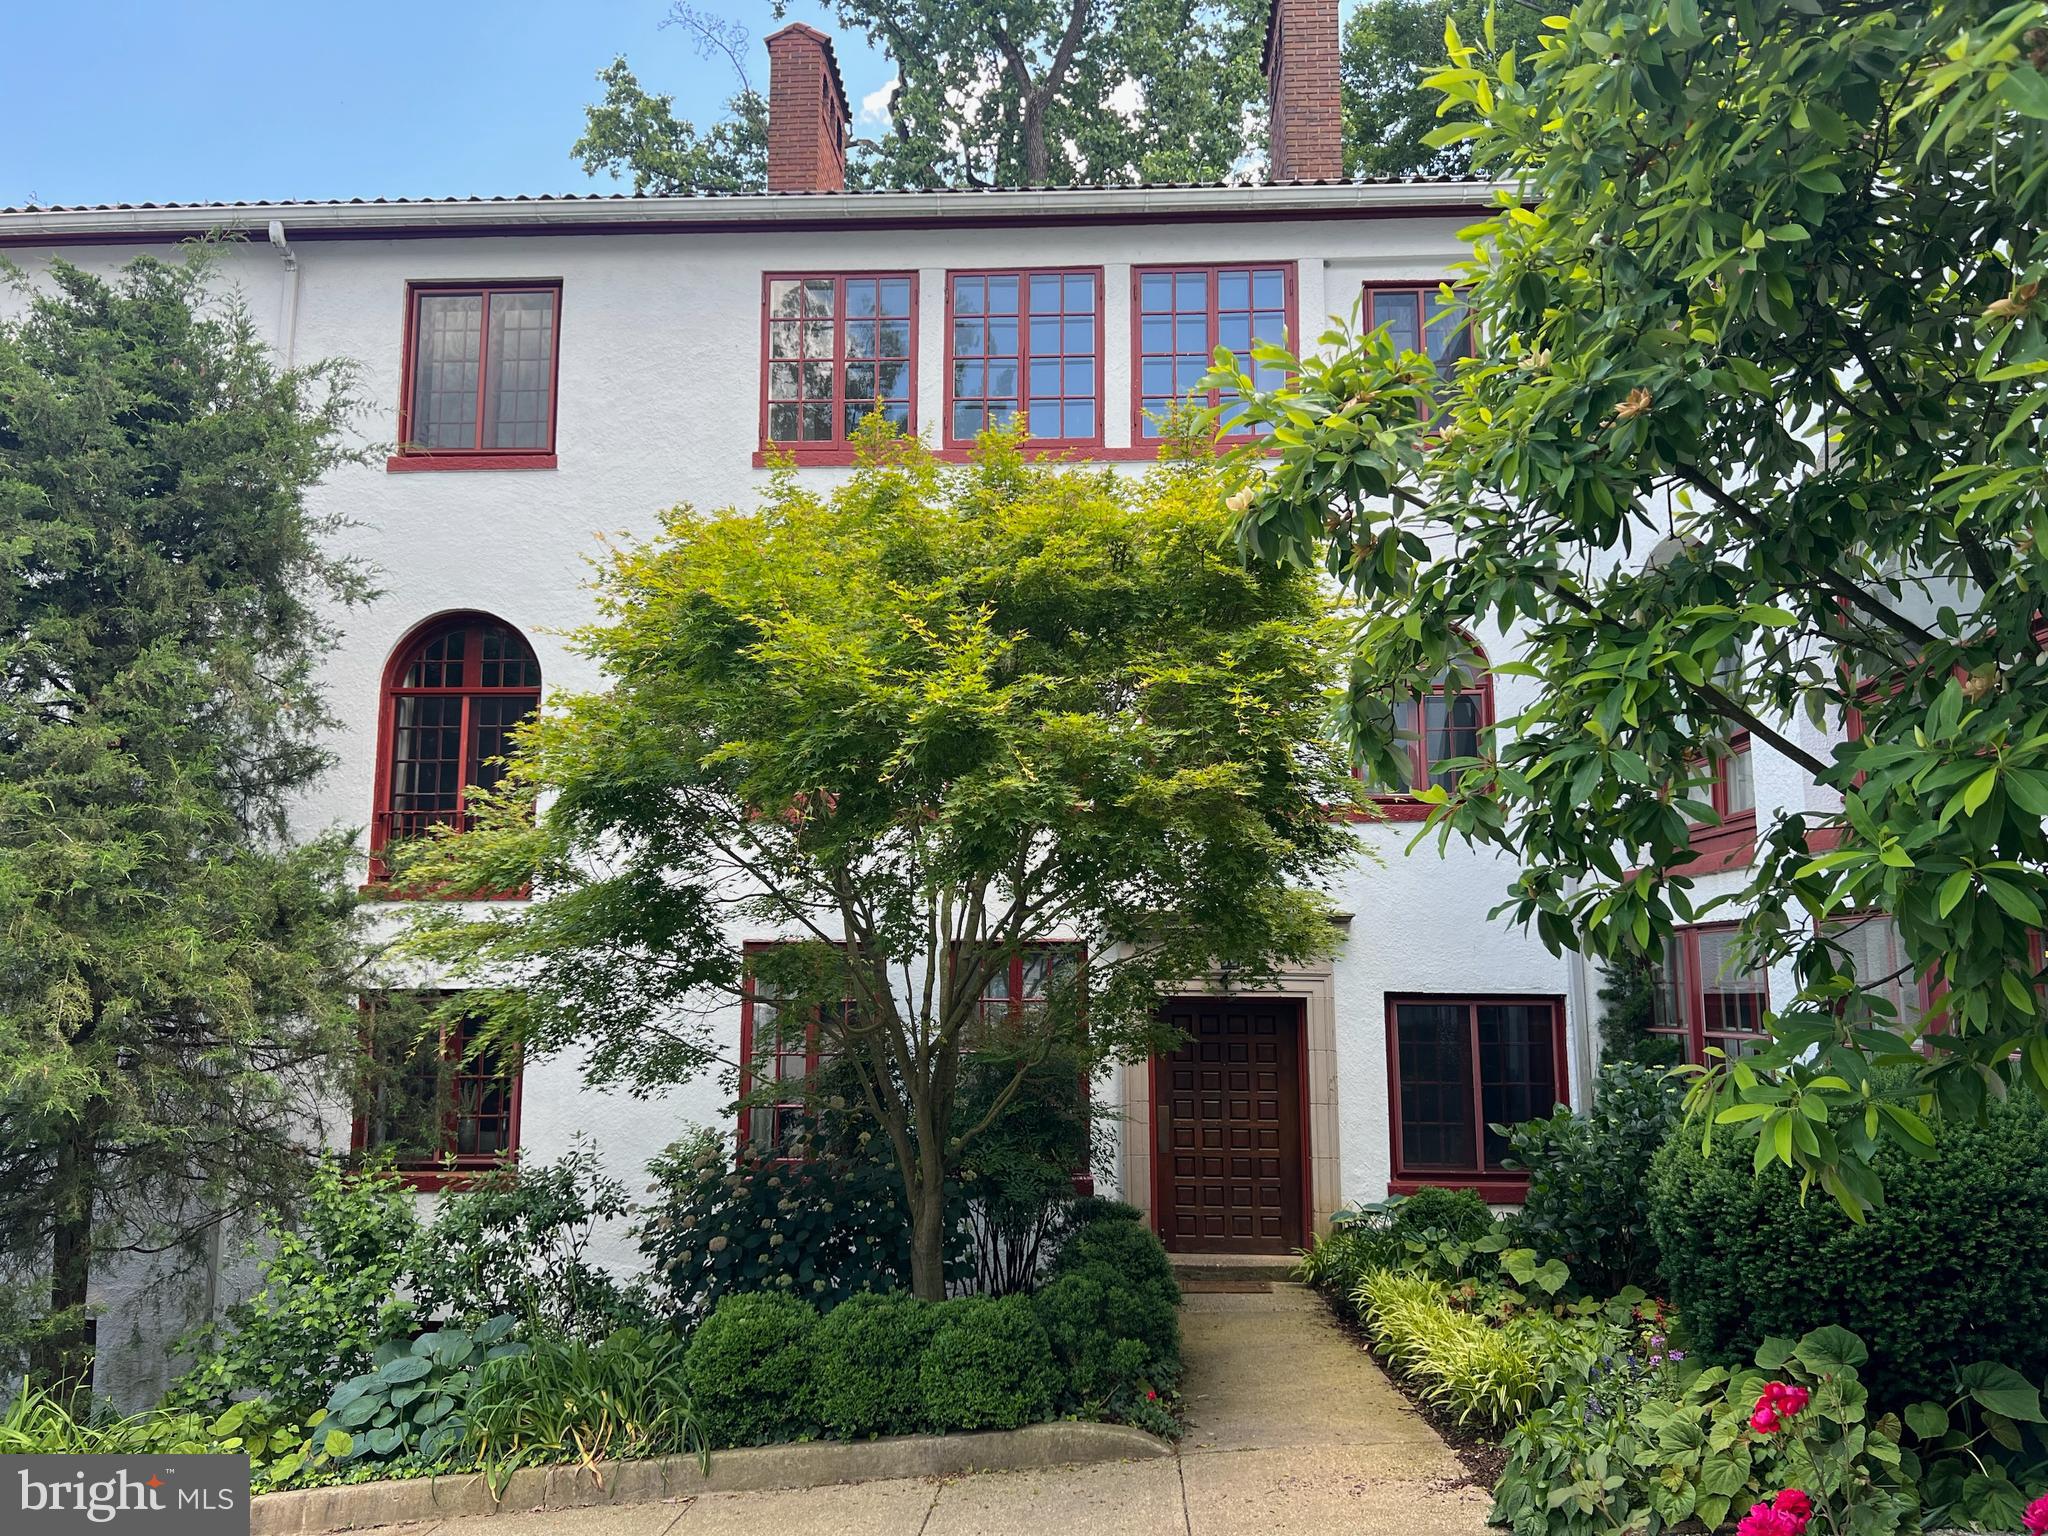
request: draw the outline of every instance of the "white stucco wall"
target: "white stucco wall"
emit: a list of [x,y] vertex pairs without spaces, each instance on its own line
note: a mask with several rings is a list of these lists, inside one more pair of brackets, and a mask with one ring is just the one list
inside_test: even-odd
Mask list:
[[[393,645],[422,620],[455,609],[485,610],[519,627],[533,643],[548,689],[591,689],[602,681],[562,637],[591,614],[584,562],[602,534],[646,537],[665,505],[744,503],[768,477],[750,464],[759,433],[763,271],[916,270],[919,282],[917,418],[930,439],[941,424],[946,270],[1020,264],[1102,266],[1105,278],[1103,411],[1110,449],[1130,444],[1131,266],[1171,262],[1296,261],[1301,330],[1313,339],[1332,313],[1349,313],[1365,280],[1439,279],[1458,255],[1463,214],[1308,219],[1254,216],[1228,222],[680,234],[626,233],[299,240],[295,333],[276,338],[287,278],[280,256],[260,239],[224,252],[219,271],[295,361],[347,356],[361,365],[363,440],[388,445],[396,434],[407,282],[428,279],[560,279],[558,469],[536,471],[387,473],[382,459],[337,473],[315,493],[316,506],[349,520],[340,545],[375,568],[381,596],[341,618],[344,641],[325,666],[325,683],[342,724],[336,769],[296,812],[300,827],[367,826],[371,808],[379,685]],[[1413,825],[1360,826],[1361,859],[1332,893],[1353,916],[1335,965],[1340,1188],[1346,1201],[1383,1197],[1391,1165],[1385,1001],[1388,992],[1543,994],[1566,999],[1574,1101],[1582,1102],[1589,1063],[1584,979],[1525,932],[1488,917],[1514,872],[1498,859],[1461,848],[1405,850]],[[608,1168],[639,1193],[646,1159],[692,1124],[724,1124],[725,1095],[708,1079],[648,1101],[586,1086],[575,1057],[530,1063],[522,1103],[522,1155],[552,1160],[581,1132],[595,1139]],[[135,246],[79,246],[62,253],[85,267],[108,272],[134,253]],[[112,1276],[100,1293],[111,1315],[137,1307],[133,1286]],[[611,1234],[599,1255],[626,1268],[635,1258],[622,1233]],[[33,274],[53,252],[28,248],[11,255]],[[1514,712],[1517,683],[1502,681],[1499,713]],[[823,485],[846,472],[822,467],[802,474]],[[1759,756],[1759,800],[1775,784]]]

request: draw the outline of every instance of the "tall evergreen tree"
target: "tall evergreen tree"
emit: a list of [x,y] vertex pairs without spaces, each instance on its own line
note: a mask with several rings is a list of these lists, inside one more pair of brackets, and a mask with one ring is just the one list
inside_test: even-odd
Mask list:
[[286,806],[326,768],[315,660],[334,638],[322,609],[366,596],[363,573],[322,550],[329,522],[308,509],[305,493],[329,468],[361,456],[343,437],[356,405],[352,368],[334,362],[280,371],[238,302],[218,296],[204,251],[178,264],[140,257],[110,280],[58,262],[39,280],[9,269],[19,302],[0,328],[0,1265],[35,1291],[34,1370],[47,1381],[75,1380],[83,1362],[88,1292],[96,1270],[117,1252],[154,1252],[197,1237],[208,1221],[288,1186],[316,1095],[333,1066],[354,1055],[349,973],[356,959],[346,838],[286,841]]

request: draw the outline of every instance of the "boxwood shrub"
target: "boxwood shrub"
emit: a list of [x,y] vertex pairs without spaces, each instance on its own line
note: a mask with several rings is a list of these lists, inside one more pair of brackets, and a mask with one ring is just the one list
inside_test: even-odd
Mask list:
[[685,1360],[684,1372],[691,1397],[709,1442],[719,1448],[805,1439],[817,1429],[813,1367],[814,1337],[821,1319],[814,1307],[787,1294],[765,1292],[727,1296],[695,1330]]
[[1846,1327],[1867,1341],[1871,1358],[1862,1375],[1875,1401],[1886,1406],[1951,1395],[1952,1367],[1994,1360],[2037,1380],[2048,1371],[2048,1113],[2028,1098],[1995,1105],[1984,1124],[1944,1123],[1930,1162],[1887,1146],[1876,1158],[1886,1201],[1859,1227],[1818,1190],[1801,1205],[1796,1183],[1782,1166],[1752,1173],[1753,1142],[1742,1136],[1718,1136],[1712,1156],[1701,1155],[1698,1131],[1679,1126],[1653,1161],[1650,1218],[1669,1298],[1677,1305],[1697,1346],[1727,1360],[1748,1359],[1766,1336],[1796,1337],[1828,1323]]
[[825,1315],[812,1337],[816,1413],[827,1433],[845,1439],[914,1433],[926,1426],[919,1365],[942,1309],[904,1292],[855,1296]]
[[1035,1313],[1031,1297],[1021,1294],[1004,1297],[973,1296],[944,1303],[920,1365],[920,1384],[927,1419],[936,1429],[1011,1429],[1051,1417],[1062,1382],[1047,1336]]

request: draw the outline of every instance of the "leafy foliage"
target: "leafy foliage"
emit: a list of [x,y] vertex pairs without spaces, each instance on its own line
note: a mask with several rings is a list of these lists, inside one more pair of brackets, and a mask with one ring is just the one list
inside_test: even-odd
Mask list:
[[812,1306],[789,1295],[769,1292],[726,1296],[692,1333],[685,1361],[685,1380],[708,1442],[715,1447],[752,1445],[807,1438],[817,1427],[811,1357],[820,1316]]
[[1723,1358],[1747,1354],[1771,1334],[1794,1334],[1829,1323],[1853,1328],[1870,1347],[1863,1379],[1878,1403],[1894,1408],[1942,1393],[1956,1369],[1979,1359],[1996,1360],[2038,1379],[2048,1369],[2048,1114],[2030,1100],[2002,1102],[1981,1125],[1947,1125],[1931,1160],[1886,1147],[1875,1157],[1887,1200],[1860,1225],[1831,1202],[1802,1200],[1797,1181],[1780,1167],[1756,1174],[1749,1150],[1722,1142],[1704,1154],[1696,1138],[1681,1132],[1657,1155],[1650,1184],[1650,1218],[1670,1296],[1702,1348]]
[[307,510],[306,491],[331,469],[364,456],[345,439],[357,409],[353,369],[333,362],[280,372],[240,301],[211,292],[204,253],[174,264],[143,256],[106,278],[57,261],[33,278],[7,267],[25,303],[0,329],[0,930],[7,934],[8,981],[0,991],[0,1268],[32,1270],[46,1283],[37,1374],[47,1382],[75,1380],[82,1366],[86,1295],[96,1263],[120,1252],[199,1242],[215,1212],[284,1200],[302,1173],[298,1143],[354,1043],[351,989],[359,962],[348,837],[285,841],[285,807],[326,769],[316,669],[334,634],[321,609],[365,596],[362,574],[322,548],[331,523]]
[[498,1356],[479,1370],[470,1397],[467,1420],[480,1460],[496,1481],[520,1466],[573,1461],[594,1469],[599,1462],[709,1451],[689,1401],[685,1373],[687,1340],[671,1332],[626,1326],[595,1343],[585,1339],[542,1335],[526,1352]]
[[[1711,1531],[1725,1525],[1732,1514],[1789,1487],[1807,1492],[1829,1530],[1857,1536],[1887,1536],[1918,1524],[1895,1416],[1872,1417],[1859,1375],[1862,1347],[1854,1335],[1832,1328],[1813,1332],[1797,1343],[1770,1339],[1756,1358],[1763,1371],[1711,1367],[1678,1384],[1666,1376],[1641,1379],[1618,1391],[1591,1381],[1527,1416],[1506,1438],[1507,1458],[1491,1519],[1519,1536],[1591,1536],[1620,1529],[1641,1529],[1651,1536],[1697,1521]],[[1812,1402],[1793,1422],[1797,1430],[1764,1433],[1750,1426],[1750,1415],[1768,1378],[1809,1384]]]
[[[1000,1295],[1029,1290],[1039,1282],[1043,1268],[1074,1221],[1074,1176],[1096,1163],[1098,1131],[1107,1154],[1110,1129],[1093,1118],[1085,1083],[1086,1063],[1060,1051],[1047,1060],[1033,1064],[1004,1111],[964,1158],[959,1176],[978,1293]],[[962,1114],[970,1124],[984,1117],[1008,1085],[1011,1074],[997,1031],[993,1052],[986,1046],[963,1065]]]
[[473,1330],[448,1326],[410,1340],[391,1340],[377,1346],[374,1369],[340,1382],[329,1396],[322,1430],[337,1461],[408,1462],[424,1468],[463,1459],[469,1435],[468,1411],[479,1370],[487,1364],[525,1354],[528,1346],[511,1338],[518,1320],[508,1315],[491,1319]]
[[1160,1405],[1160,1395],[1171,1390],[1181,1374],[1180,1293],[1160,1239],[1127,1207],[1094,1215],[1076,1228],[1058,1254],[1050,1280],[1035,1296],[1036,1311],[1066,1378],[1065,1404],[1087,1417],[1124,1419],[1156,1432],[1178,1433],[1169,1413]]
[[925,1426],[925,1411],[920,1378],[920,1363],[940,1314],[937,1307],[904,1292],[855,1296],[830,1310],[819,1325],[812,1341],[815,1354],[814,1379],[818,1417],[828,1433],[844,1439],[915,1433]]
[[[535,888],[519,911],[421,911],[413,950],[475,983],[464,1000],[533,1053],[583,1049],[591,1078],[651,1091],[719,1068],[721,1008],[739,997],[748,960],[734,934],[777,928],[799,939],[751,961],[779,994],[778,1019],[817,1020],[818,1048],[838,1061],[892,1153],[912,1227],[912,1286],[929,1300],[943,1294],[950,1190],[966,1153],[1000,1118],[1034,1066],[1062,1052],[1089,1065],[1144,1058],[1162,1043],[1156,998],[1224,963],[1247,984],[1332,943],[1319,881],[1354,851],[1347,829],[1328,814],[1355,786],[1323,740],[1336,630],[1326,596],[1307,572],[1246,572],[1221,544],[1231,519],[1212,460],[1181,457],[1143,478],[1025,463],[1016,436],[990,435],[969,467],[951,471],[871,417],[853,476],[822,497],[778,474],[758,512],[673,510],[656,542],[617,551],[599,578],[600,621],[575,638],[614,686],[565,699],[522,731],[508,777],[478,804],[477,829],[415,848],[400,878],[432,889]],[[989,977],[1047,931],[1086,943],[1088,970],[1009,1033],[1010,1076],[977,1119],[959,1114],[962,1052]]]
[[948,1302],[940,1308],[919,1368],[919,1381],[927,1422],[949,1429],[1012,1429],[1050,1417],[1061,1387],[1060,1373],[1030,1296],[1016,1295],[1004,1297],[969,1296]]
[[246,1299],[230,1305],[220,1323],[204,1326],[180,1340],[175,1349],[196,1362],[174,1385],[165,1401],[173,1408],[223,1412],[238,1398],[259,1394],[287,1419],[302,1422],[321,1407],[336,1382],[369,1370],[378,1343],[408,1330],[415,1310],[400,1294],[418,1235],[414,1195],[397,1176],[373,1171],[349,1172],[333,1157],[313,1163],[289,1215],[274,1215],[257,1250],[264,1253],[259,1287]]
[[1364,0],[1344,19],[1341,68],[1346,174],[1458,176],[1470,170],[1471,151],[1463,142],[1431,143],[1443,97],[1425,86],[1427,77],[1451,65],[1444,38],[1448,21],[1466,38],[1480,38],[1490,14],[1500,50],[1529,50],[1541,32],[1543,9],[1509,0]]
[[[901,1182],[885,1146],[871,1131],[846,1132],[844,1114],[826,1108],[823,1125],[791,1141],[792,1160],[747,1159],[736,1162],[725,1140],[708,1130],[671,1146],[650,1164],[656,1200],[644,1209],[638,1240],[654,1274],[654,1295],[667,1314],[683,1322],[703,1318],[728,1294],[780,1290],[827,1309],[861,1293],[907,1286],[910,1276],[910,1226],[902,1205]],[[967,1260],[956,1228],[952,1241],[951,1273],[961,1272]]]
[[563,1336],[591,1341],[644,1318],[644,1313],[609,1271],[586,1257],[597,1223],[624,1218],[632,1208],[623,1185],[601,1171],[594,1145],[580,1136],[559,1160],[549,1165],[523,1163],[481,1176],[438,1205],[433,1222],[406,1254],[406,1283],[420,1315],[472,1326],[496,1315],[515,1315],[529,1337]]
[[1611,1294],[1630,1286],[1654,1288],[1659,1284],[1658,1251],[1650,1223],[1650,1172],[1652,1160],[1680,1117],[1682,1095],[1664,1072],[1615,1062],[1600,1069],[1590,1110],[1576,1111],[1561,1105],[1551,1117],[1511,1127],[1508,1138],[1512,1165],[1529,1171],[1529,1188],[1515,1225],[1517,1237],[1547,1256],[1562,1260],[1582,1286],[1597,1294]]
[[[2048,353],[2040,228],[2048,191],[2048,8],[1923,0],[1902,6],[1771,0],[1709,10],[1690,0],[1589,0],[1499,67],[1453,29],[1449,67],[1432,77],[1477,168],[1520,189],[1480,226],[1459,280],[1488,351],[1446,378],[1384,336],[1334,335],[1323,358],[1259,354],[1285,385],[1260,394],[1234,359],[1218,370],[1282,449],[1274,464],[1247,453],[1243,547],[1259,559],[1326,566],[1363,608],[1347,720],[1367,774],[1390,773],[1398,751],[1394,700],[1422,691],[1471,634],[1513,634],[1533,696],[1432,811],[1430,831],[1500,849],[1518,871],[1504,907],[1553,947],[1651,955],[1700,912],[1686,868],[1712,762],[1738,730],[1831,790],[1764,826],[1742,906],[1747,959],[1796,973],[1798,995],[1775,999],[1771,1048],[1699,1076],[1692,1107],[1742,1123],[1761,1149],[1861,1212],[1881,1196],[1872,1161],[1880,1143],[1925,1143],[1929,1111],[1964,1122],[2002,1090],[2048,1091],[2048,1040],[2031,951],[2048,895],[2048,658],[2033,637],[2045,597],[2038,431]],[[1826,920],[1857,910],[1893,916],[1908,969],[1941,982],[1949,1028],[1913,1051],[1923,1020],[1895,1017],[1883,977],[1857,974]],[[1803,719],[1836,744],[1817,751],[1791,722]]]
[[2038,1388],[2010,1367],[1991,1362],[1976,1362],[1957,1371],[1943,1395],[1909,1405],[1904,1412],[1908,1450],[1904,1468],[1914,1477],[1922,1506],[1922,1527],[1929,1530],[1964,1527],[2007,1531],[2021,1526],[2032,1492],[2048,1489],[2048,1429]]
[[0,1455],[106,1455],[245,1454],[250,1457],[252,1491],[262,1492],[324,1470],[332,1458],[319,1436],[317,1413],[311,1426],[280,1418],[264,1399],[240,1399],[218,1412],[160,1408],[124,1417],[81,1414],[78,1396],[56,1397],[31,1383],[19,1387],[0,1414]]
[[1473,1244],[1489,1239],[1489,1251],[1497,1252],[1507,1247],[1492,1211],[1475,1191],[1430,1188],[1415,1194],[1357,1206],[1334,1215],[1329,1233],[1318,1235],[1302,1259],[1299,1276],[1346,1306],[1369,1271],[1377,1269],[1439,1271],[1446,1276],[1462,1275],[1473,1255]]

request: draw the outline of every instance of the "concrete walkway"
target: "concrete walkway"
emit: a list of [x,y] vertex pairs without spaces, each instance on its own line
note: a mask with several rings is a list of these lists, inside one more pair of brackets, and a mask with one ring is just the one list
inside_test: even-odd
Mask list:
[[1407,1536],[1481,1536],[1489,1499],[1467,1483],[1457,1457],[1334,1323],[1321,1301],[1297,1285],[1275,1282],[1270,1292],[1189,1294],[1183,1319],[1190,1423],[1178,1457],[1143,1462],[973,1476],[950,1480],[911,1479],[761,1493],[716,1494],[661,1504],[505,1515],[388,1529],[404,1536],[707,1536],[719,1532],[761,1532],[781,1536],[1243,1536],[1280,1532]]

